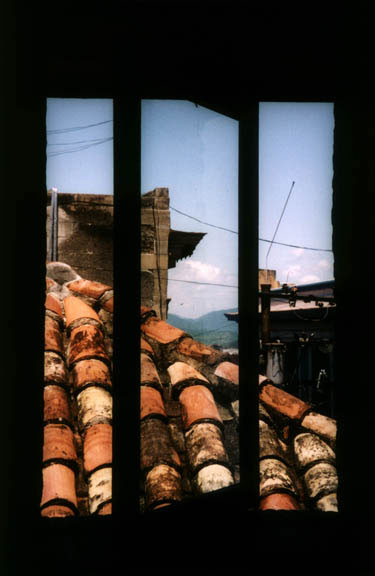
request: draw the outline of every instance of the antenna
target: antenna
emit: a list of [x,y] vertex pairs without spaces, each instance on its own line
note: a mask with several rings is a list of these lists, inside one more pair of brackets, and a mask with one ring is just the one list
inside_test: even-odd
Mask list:
[[285,204],[278,222],[269,248],[266,257],[266,283],[268,280],[268,264],[267,266],[268,257],[278,230],[280,223],[284,213],[291,194],[292,190],[294,186],[295,182],[293,181],[287,198]]

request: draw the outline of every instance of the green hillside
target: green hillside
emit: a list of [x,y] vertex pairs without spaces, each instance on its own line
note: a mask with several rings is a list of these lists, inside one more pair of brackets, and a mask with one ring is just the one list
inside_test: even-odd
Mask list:
[[224,314],[229,313],[237,312],[237,309],[225,309],[227,310],[214,311],[195,319],[186,318],[173,314],[168,314],[167,322],[185,331],[194,338],[208,345],[217,345],[226,348],[238,348],[238,323],[228,320]]

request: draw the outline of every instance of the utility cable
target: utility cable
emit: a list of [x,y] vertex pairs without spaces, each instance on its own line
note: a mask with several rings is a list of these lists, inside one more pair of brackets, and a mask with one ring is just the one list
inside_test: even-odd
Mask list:
[[[180,214],[196,221],[200,223],[211,227],[229,232],[237,235],[240,233],[237,231],[220,226],[215,225],[211,223],[205,222],[193,216],[179,210],[171,206],[170,205],[170,209]],[[303,246],[280,242],[268,240],[269,239],[258,238],[258,241],[260,241],[288,247],[309,250],[317,251],[332,252],[332,249],[325,249],[310,247]]]
[[73,132],[98,126],[113,122],[113,120],[107,120],[100,122],[86,125],[82,126],[77,126],[68,128],[64,128],[51,130],[47,130],[47,134],[58,134],[70,132]]

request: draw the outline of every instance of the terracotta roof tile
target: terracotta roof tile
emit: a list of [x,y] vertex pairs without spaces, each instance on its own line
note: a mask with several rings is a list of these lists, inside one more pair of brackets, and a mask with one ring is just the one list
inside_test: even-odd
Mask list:
[[141,422],[141,437],[140,466],[142,471],[146,472],[158,465],[163,464],[174,467],[178,470],[181,466],[181,462],[177,452],[172,445],[169,429],[166,423],[158,419],[146,419]]
[[197,423],[185,435],[185,441],[187,453],[189,460],[189,464],[194,474],[203,467],[213,463],[218,463],[224,465],[229,465],[229,460],[223,442],[223,438],[221,430],[215,424],[209,423]]
[[43,486],[41,502],[41,507],[50,502],[53,504],[55,499],[64,500],[75,509],[77,506],[77,500],[75,486],[75,472],[70,468],[62,464],[52,464],[44,468],[42,472],[43,476]]
[[149,353],[149,354],[153,355],[153,349],[149,343],[143,338],[141,336],[140,348],[141,352]]
[[86,360],[82,360],[76,363],[71,370],[73,385],[76,391],[80,391],[81,390],[89,385],[98,385],[110,389],[112,385],[110,371],[107,365],[100,360],[93,358]]
[[234,484],[232,473],[225,467],[219,464],[212,464],[200,469],[194,480],[194,484],[198,492],[202,494],[225,488]]
[[142,323],[146,321],[149,317],[155,317],[157,316],[154,310],[151,308],[145,306],[141,306],[140,308],[141,322]]
[[45,384],[57,384],[63,386],[67,386],[67,372],[64,360],[63,361],[62,357],[54,352],[45,352],[44,359],[44,380]]
[[334,445],[336,440],[336,436],[337,428],[336,421],[329,417],[312,411],[310,411],[303,419],[301,423],[302,428],[317,434],[323,437],[327,441]]
[[169,466],[163,464],[153,468],[147,475],[145,483],[146,502],[146,506],[151,509],[161,504],[181,500],[182,495],[181,488],[181,476],[175,469]]
[[88,483],[89,505],[90,513],[93,514],[97,512],[99,507],[112,499],[112,468],[107,466],[106,468],[102,468],[95,471],[89,476]]
[[92,386],[85,389],[77,395],[77,400],[78,406],[80,427],[83,429],[98,423],[110,423],[112,419],[112,396],[108,391],[100,387]]
[[43,460],[44,465],[45,464],[50,461],[59,460],[63,460],[70,464],[77,464],[77,456],[74,443],[72,430],[68,426],[61,424],[47,424],[44,428]]
[[265,384],[260,391],[260,400],[268,407],[277,411],[293,420],[298,420],[302,418],[310,406],[298,398],[271,384]]
[[86,360],[92,358],[101,359],[109,364],[109,358],[105,346],[103,335],[101,331],[98,327],[90,325],[83,325],[76,328],[71,332],[68,353],[68,361],[70,366],[80,360]]
[[44,388],[44,422],[53,421],[60,421],[71,422],[71,416],[67,392],[61,386],[49,385]]
[[315,505],[316,509],[324,512],[326,511],[333,512],[337,512],[338,510],[338,505],[336,493],[332,493],[317,499]]
[[302,469],[320,460],[325,460],[335,463],[335,454],[328,444],[327,444],[320,438],[317,435],[309,433],[303,433],[297,435],[294,439],[294,451],[298,464]]
[[53,279],[47,276],[46,279],[46,290],[48,290],[54,286],[58,285],[57,284]]
[[275,493],[267,496],[261,499],[259,507],[260,510],[299,510],[300,508],[295,498],[289,494],[285,493]]
[[148,416],[152,415],[167,418],[162,397],[159,391],[151,387],[141,386],[140,393],[141,394],[140,401],[140,408],[141,412],[140,419],[142,420]]
[[219,377],[230,381],[236,384],[239,384],[239,366],[231,362],[225,361],[219,364],[215,370],[214,374]]
[[185,333],[181,330],[172,326],[164,321],[154,317],[150,317],[146,322],[142,324],[141,328],[145,335],[161,344],[168,344],[177,340],[182,337]]
[[54,518],[55,517],[64,517],[73,516],[75,515],[72,509],[68,507],[60,505],[51,505],[44,508],[43,508],[41,512],[41,516],[46,517]]
[[73,296],[69,296],[64,299],[64,306],[67,328],[73,321],[85,318],[90,318],[95,320],[99,323],[101,323],[98,315],[91,307],[78,297]]
[[305,486],[307,491],[308,496],[312,499],[315,499],[326,495],[329,493],[336,493],[338,485],[338,479],[336,469],[332,464],[326,462],[322,462],[316,464],[309,469],[307,471],[304,475]]
[[106,502],[98,509],[97,514],[100,515],[108,515],[112,514],[112,502]]
[[275,431],[265,422],[259,419],[259,458],[270,457],[277,457],[285,460],[285,455],[283,451],[282,446]]
[[83,446],[84,471],[88,474],[92,472],[100,466],[111,465],[112,461],[112,426],[108,424],[96,424],[90,427],[89,427],[84,437]]
[[102,305],[103,308],[109,312],[113,313],[114,309],[114,297],[112,296],[111,298],[105,301]]
[[193,367],[188,364],[184,362],[177,361],[171,365],[167,369],[171,382],[172,386],[176,388],[178,391],[181,389],[179,385],[185,382],[193,381],[196,382],[200,382],[210,384],[206,377]]
[[210,347],[189,337],[184,337],[179,343],[177,349],[179,353],[197,360],[209,363],[215,362],[219,357],[219,355],[217,351]]
[[179,398],[182,408],[182,418],[183,426],[185,430],[189,429],[192,425],[198,421],[207,420],[213,420],[221,424],[222,422],[213,396],[210,390],[204,386],[200,385],[196,385],[194,386],[189,386],[182,391]]
[[152,385],[160,389],[161,389],[161,384],[159,375],[155,365],[152,359],[147,355],[141,353],[141,384],[143,385],[147,384]]
[[277,493],[285,491],[297,495],[296,489],[288,468],[284,463],[279,460],[270,458],[267,458],[260,461],[259,465],[260,473],[260,483],[259,488],[261,497],[263,497],[273,493]]
[[105,292],[112,289],[112,287],[99,282],[83,279],[75,280],[66,284],[71,291],[85,295],[95,299],[99,299]]
[[64,356],[64,351],[62,335],[59,324],[57,321],[46,315],[45,320],[45,334],[44,339],[45,351],[52,351],[57,353]]
[[61,317],[63,316],[62,311],[62,307],[60,301],[57,296],[56,296],[52,293],[48,293],[46,297],[45,304],[45,308],[57,314]]

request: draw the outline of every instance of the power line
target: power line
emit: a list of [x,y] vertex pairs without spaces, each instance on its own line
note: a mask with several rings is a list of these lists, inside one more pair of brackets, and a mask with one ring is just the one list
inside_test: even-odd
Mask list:
[[[94,139],[88,139],[79,141],[65,142],[51,143],[47,143],[47,146],[61,146],[70,145],[81,144],[85,144],[93,142],[96,142],[104,140],[103,138],[96,138]],[[106,138],[106,140],[111,139],[113,139],[113,137],[109,137],[111,138]]]
[[168,278],[168,281],[180,282],[194,284],[202,285],[215,286],[233,288],[237,288],[238,290],[238,286],[216,283],[212,283],[195,281],[180,279],[176,279]]
[[111,137],[109,137],[93,143],[85,145],[80,146],[80,147],[69,150],[54,151],[47,154],[47,156],[52,157],[66,154],[73,153],[85,150],[94,146],[95,146],[99,145],[114,139]]
[[[195,217],[181,211],[171,206],[170,205],[170,209],[178,213],[196,221],[205,225],[222,230],[238,235],[238,231],[219,226],[209,223],[203,221]],[[294,248],[298,248],[300,249],[317,251],[332,252],[332,249],[325,249],[310,247],[303,246],[280,242],[273,241],[273,244]],[[257,240],[263,242],[272,243],[272,241],[267,239],[259,238]]]
[[68,128],[64,128],[51,130],[47,130],[47,134],[58,134],[77,131],[102,125],[112,122],[114,121],[112,120],[107,120],[100,122],[86,125],[82,126],[77,126]]
[[295,182],[293,181],[286,201],[281,214],[274,233],[270,246],[266,255],[266,279],[268,279],[268,268],[267,264],[268,256],[272,247],[273,243],[279,227],[282,218],[289,200],[292,191],[294,186]]

